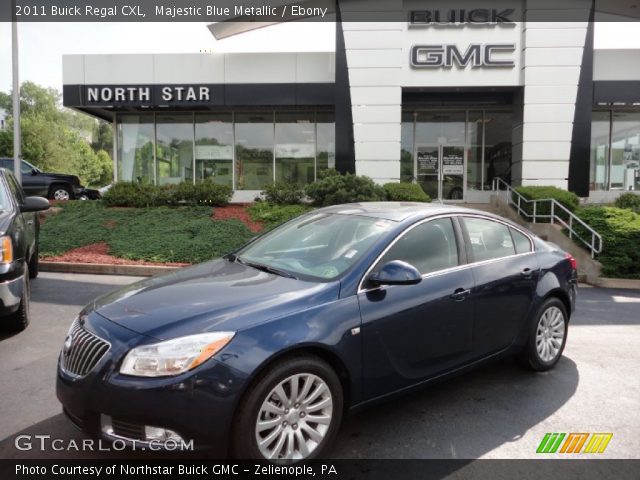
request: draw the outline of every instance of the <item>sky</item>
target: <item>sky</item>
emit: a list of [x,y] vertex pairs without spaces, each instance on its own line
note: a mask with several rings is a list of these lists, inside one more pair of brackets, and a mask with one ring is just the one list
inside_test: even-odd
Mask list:
[[[333,51],[335,47],[335,24],[326,22],[301,22],[278,25],[247,33],[219,41],[215,40],[204,23],[35,23],[19,23],[20,77],[21,82],[28,80],[62,90],[62,54],[167,53],[230,52],[273,51]],[[640,23],[598,22],[595,29],[595,49],[626,48],[640,48]],[[0,91],[8,92],[11,88],[11,23],[0,22]]]

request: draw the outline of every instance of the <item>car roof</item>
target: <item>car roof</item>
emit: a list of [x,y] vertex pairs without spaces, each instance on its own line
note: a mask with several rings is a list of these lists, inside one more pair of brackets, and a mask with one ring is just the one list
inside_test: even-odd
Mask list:
[[455,205],[450,205],[439,203],[399,202],[364,202],[360,203],[355,203],[338,205],[322,208],[316,212],[349,215],[357,215],[383,219],[397,222],[401,222],[414,217],[428,217],[443,214],[478,214],[489,217],[501,218],[495,215],[482,211]]

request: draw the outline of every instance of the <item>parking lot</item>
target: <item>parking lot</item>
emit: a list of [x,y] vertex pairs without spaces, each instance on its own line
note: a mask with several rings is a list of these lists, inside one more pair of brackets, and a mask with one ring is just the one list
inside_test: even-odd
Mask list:
[[[367,409],[346,419],[330,454],[337,458],[535,458],[537,447],[546,432],[611,432],[614,436],[602,458],[637,458],[640,448],[640,291],[581,288],[577,310],[572,320],[565,355],[553,371],[541,374],[527,372],[508,359],[411,395]],[[0,337],[0,411],[4,412],[0,419],[0,458],[89,458],[124,455],[117,453],[38,450],[22,451],[15,448],[15,437],[22,434],[44,435],[67,440],[84,438],[63,416],[55,395],[54,383],[57,356],[69,325],[81,307],[96,296],[137,279],[128,277],[43,273],[32,284],[32,323],[27,330],[17,335]],[[144,458],[149,452],[125,454]]]

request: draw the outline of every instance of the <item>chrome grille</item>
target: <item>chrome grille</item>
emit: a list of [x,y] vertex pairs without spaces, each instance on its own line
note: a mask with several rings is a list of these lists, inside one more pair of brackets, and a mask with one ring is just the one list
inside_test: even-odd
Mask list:
[[73,324],[67,337],[62,351],[61,360],[61,365],[64,371],[73,375],[82,377],[87,375],[97,364],[104,355],[110,349],[110,344],[102,339],[83,328],[77,319]]
[[113,433],[118,436],[130,439],[141,440],[143,441],[146,440],[145,428],[144,425],[130,423],[125,421],[113,418],[112,421],[112,425]]

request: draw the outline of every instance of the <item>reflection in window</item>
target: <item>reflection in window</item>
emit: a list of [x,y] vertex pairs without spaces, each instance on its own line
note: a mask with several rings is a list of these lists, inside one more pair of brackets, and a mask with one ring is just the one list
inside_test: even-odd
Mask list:
[[118,115],[118,157],[117,166],[119,179],[125,181],[132,181],[140,183],[154,183],[155,178],[154,169],[153,147],[154,143],[154,126],[152,113],[144,115]]
[[402,115],[401,135],[400,182],[412,182],[414,178],[414,114],[411,112],[403,112]]
[[233,188],[233,131],[232,116],[229,112],[224,114],[195,114],[195,148],[196,170],[195,175],[196,181],[207,179],[219,184],[227,185]]
[[276,137],[275,155],[276,163],[275,180],[302,186],[315,180],[315,135],[314,114],[309,112],[293,113],[276,113],[275,133]]
[[511,112],[494,112],[486,111],[484,115],[484,189],[489,191],[492,187],[492,183],[495,177],[500,178],[511,185],[512,149],[512,116]]
[[236,190],[260,190],[273,182],[273,162],[274,134],[273,113],[237,113],[235,119],[236,163]]
[[609,136],[610,124],[610,112],[593,112],[592,118],[591,139],[590,170],[590,190],[604,190],[608,189],[608,180],[609,146],[610,140]]
[[335,168],[335,117],[333,112],[319,112],[316,114],[317,130],[317,146],[316,150],[317,154],[317,173],[330,168]]
[[156,114],[156,145],[157,177],[159,185],[179,183],[183,181],[193,181],[193,114]]
[[467,152],[467,188],[475,190],[482,190],[483,182],[483,174],[484,170],[483,165],[483,152],[482,150],[484,129],[483,116],[483,111],[470,111],[468,115],[467,142],[469,146]]
[[507,226],[503,224],[489,220],[474,218],[464,218],[464,222],[469,236],[474,261],[482,261],[501,258],[515,254],[515,248],[512,237]]
[[619,189],[627,191],[631,191],[640,189],[640,113],[634,112],[614,112],[611,137],[611,154],[610,185],[611,189]]

